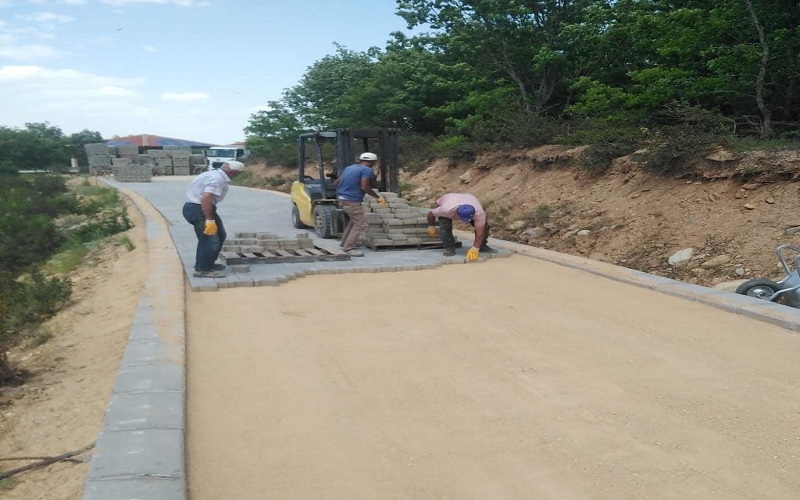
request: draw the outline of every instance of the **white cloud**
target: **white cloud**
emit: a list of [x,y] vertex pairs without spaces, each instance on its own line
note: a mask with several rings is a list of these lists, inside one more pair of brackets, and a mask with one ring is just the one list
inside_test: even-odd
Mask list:
[[154,110],[150,108],[141,106],[135,106],[130,109],[130,114],[137,116],[150,116],[156,114]]
[[20,16],[24,19],[42,23],[66,23],[74,21],[73,17],[66,15],[49,12],[39,12],[28,16]]
[[133,96],[138,95],[136,91],[116,85],[106,85],[90,90],[94,97],[116,97]]
[[55,57],[59,55],[58,51],[49,46],[40,44],[26,45],[18,45],[3,40],[3,37],[0,37],[0,57],[20,61],[27,61],[36,59],[49,58]]
[[171,100],[176,101],[186,101],[205,100],[210,97],[207,93],[197,92],[176,93],[170,92],[166,92],[162,94],[161,99],[167,101]]
[[33,77],[38,73],[42,71],[42,68],[35,66],[4,66],[0,68],[0,82],[11,80],[20,80]]
[[143,79],[130,79],[102,76],[69,69],[50,69],[34,65],[9,65],[0,67],[0,94],[9,95],[23,95],[25,99],[48,102],[61,100],[68,102],[79,100],[91,101],[96,99],[128,97],[139,96],[135,88],[143,83]]
[[141,48],[147,52],[157,52],[158,50],[157,48],[151,45],[147,44],[143,45]]
[[115,6],[122,6],[130,4],[172,4],[181,7],[202,7],[210,5],[210,2],[206,1],[186,0],[99,0],[99,3]]

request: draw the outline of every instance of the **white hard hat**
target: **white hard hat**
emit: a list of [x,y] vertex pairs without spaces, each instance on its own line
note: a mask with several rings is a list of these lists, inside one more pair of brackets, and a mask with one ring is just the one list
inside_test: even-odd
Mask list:
[[230,169],[234,171],[241,172],[245,170],[246,168],[245,164],[241,162],[232,160],[225,163],[228,167]]
[[369,152],[364,152],[366,153],[362,153],[359,157],[359,160],[374,161],[378,159],[376,154]]

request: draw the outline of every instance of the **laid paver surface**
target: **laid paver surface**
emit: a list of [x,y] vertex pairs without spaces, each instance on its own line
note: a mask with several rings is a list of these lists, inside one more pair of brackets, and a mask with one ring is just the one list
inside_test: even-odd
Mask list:
[[[122,183],[111,180],[106,182],[117,188],[130,190],[145,197],[168,221],[175,245],[183,263],[192,290],[215,290],[221,288],[277,285],[295,278],[309,275],[344,272],[381,272],[405,269],[419,269],[436,267],[451,263],[463,263],[465,250],[469,245],[458,251],[456,257],[444,258],[440,250],[432,249],[391,251],[383,250],[376,252],[365,249],[365,256],[341,262],[321,261],[310,263],[295,263],[264,265],[253,265],[247,273],[226,272],[226,277],[220,279],[192,278],[196,241],[192,227],[182,218],[181,209],[185,200],[185,193],[190,177],[156,177],[152,183]],[[291,225],[291,199],[281,193],[256,189],[231,186],[229,193],[218,208],[231,241],[236,233],[270,233],[282,238],[291,239],[302,233],[310,236],[318,247],[339,252],[339,240],[318,238],[312,230],[296,229]],[[501,252],[498,257],[507,257],[509,252]]]

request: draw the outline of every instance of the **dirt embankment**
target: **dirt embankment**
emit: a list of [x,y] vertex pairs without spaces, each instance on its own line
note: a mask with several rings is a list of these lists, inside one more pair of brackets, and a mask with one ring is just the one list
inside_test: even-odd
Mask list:
[[[573,166],[582,148],[546,146],[531,149],[485,154],[472,161],[451,162],[443,159],[432,163],[418,172],[401,174],[402,195],[419,206],[429,207],[443,192],[466,191],[478,195],[489,213],[493,236],[513,241],[603,261],[675,279],[707,286],[757,277],[782,278],[785,274],[772,250],[781,243],[800,244],[794,230],[800,227],[800,186],[796,181],[800,173],[800,151],[734,153],[721,149],[694,159],[692,178],[667,177],[642,168],[628,158],[619,158],[604,176],[592,176]],[[255,164],[252,184],[286,192],[296,170]],[[692,248],[691,260],[675,267],[668,260],[677,251]],[[288,182],[278,183],[280,176]]]

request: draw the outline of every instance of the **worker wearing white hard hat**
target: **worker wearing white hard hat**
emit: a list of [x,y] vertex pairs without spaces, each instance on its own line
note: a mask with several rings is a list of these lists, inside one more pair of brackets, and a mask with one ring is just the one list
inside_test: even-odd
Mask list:
[[369,152],[363,152],[358,159],[358,163],[346,167],[342,173],[335,181],[336,193],[339,204],[349,217],[349,222],[342,235],[341,245],[344,251],[353,256],[364,256],[363,252],[357,249],[358,241],[367,228],[367,222],[363,204],[364,198],[367,194],[377,199],[384,207],[387,201],[371,188],[372,181],[375,177],[373,167],[378,158],[376,154]]

